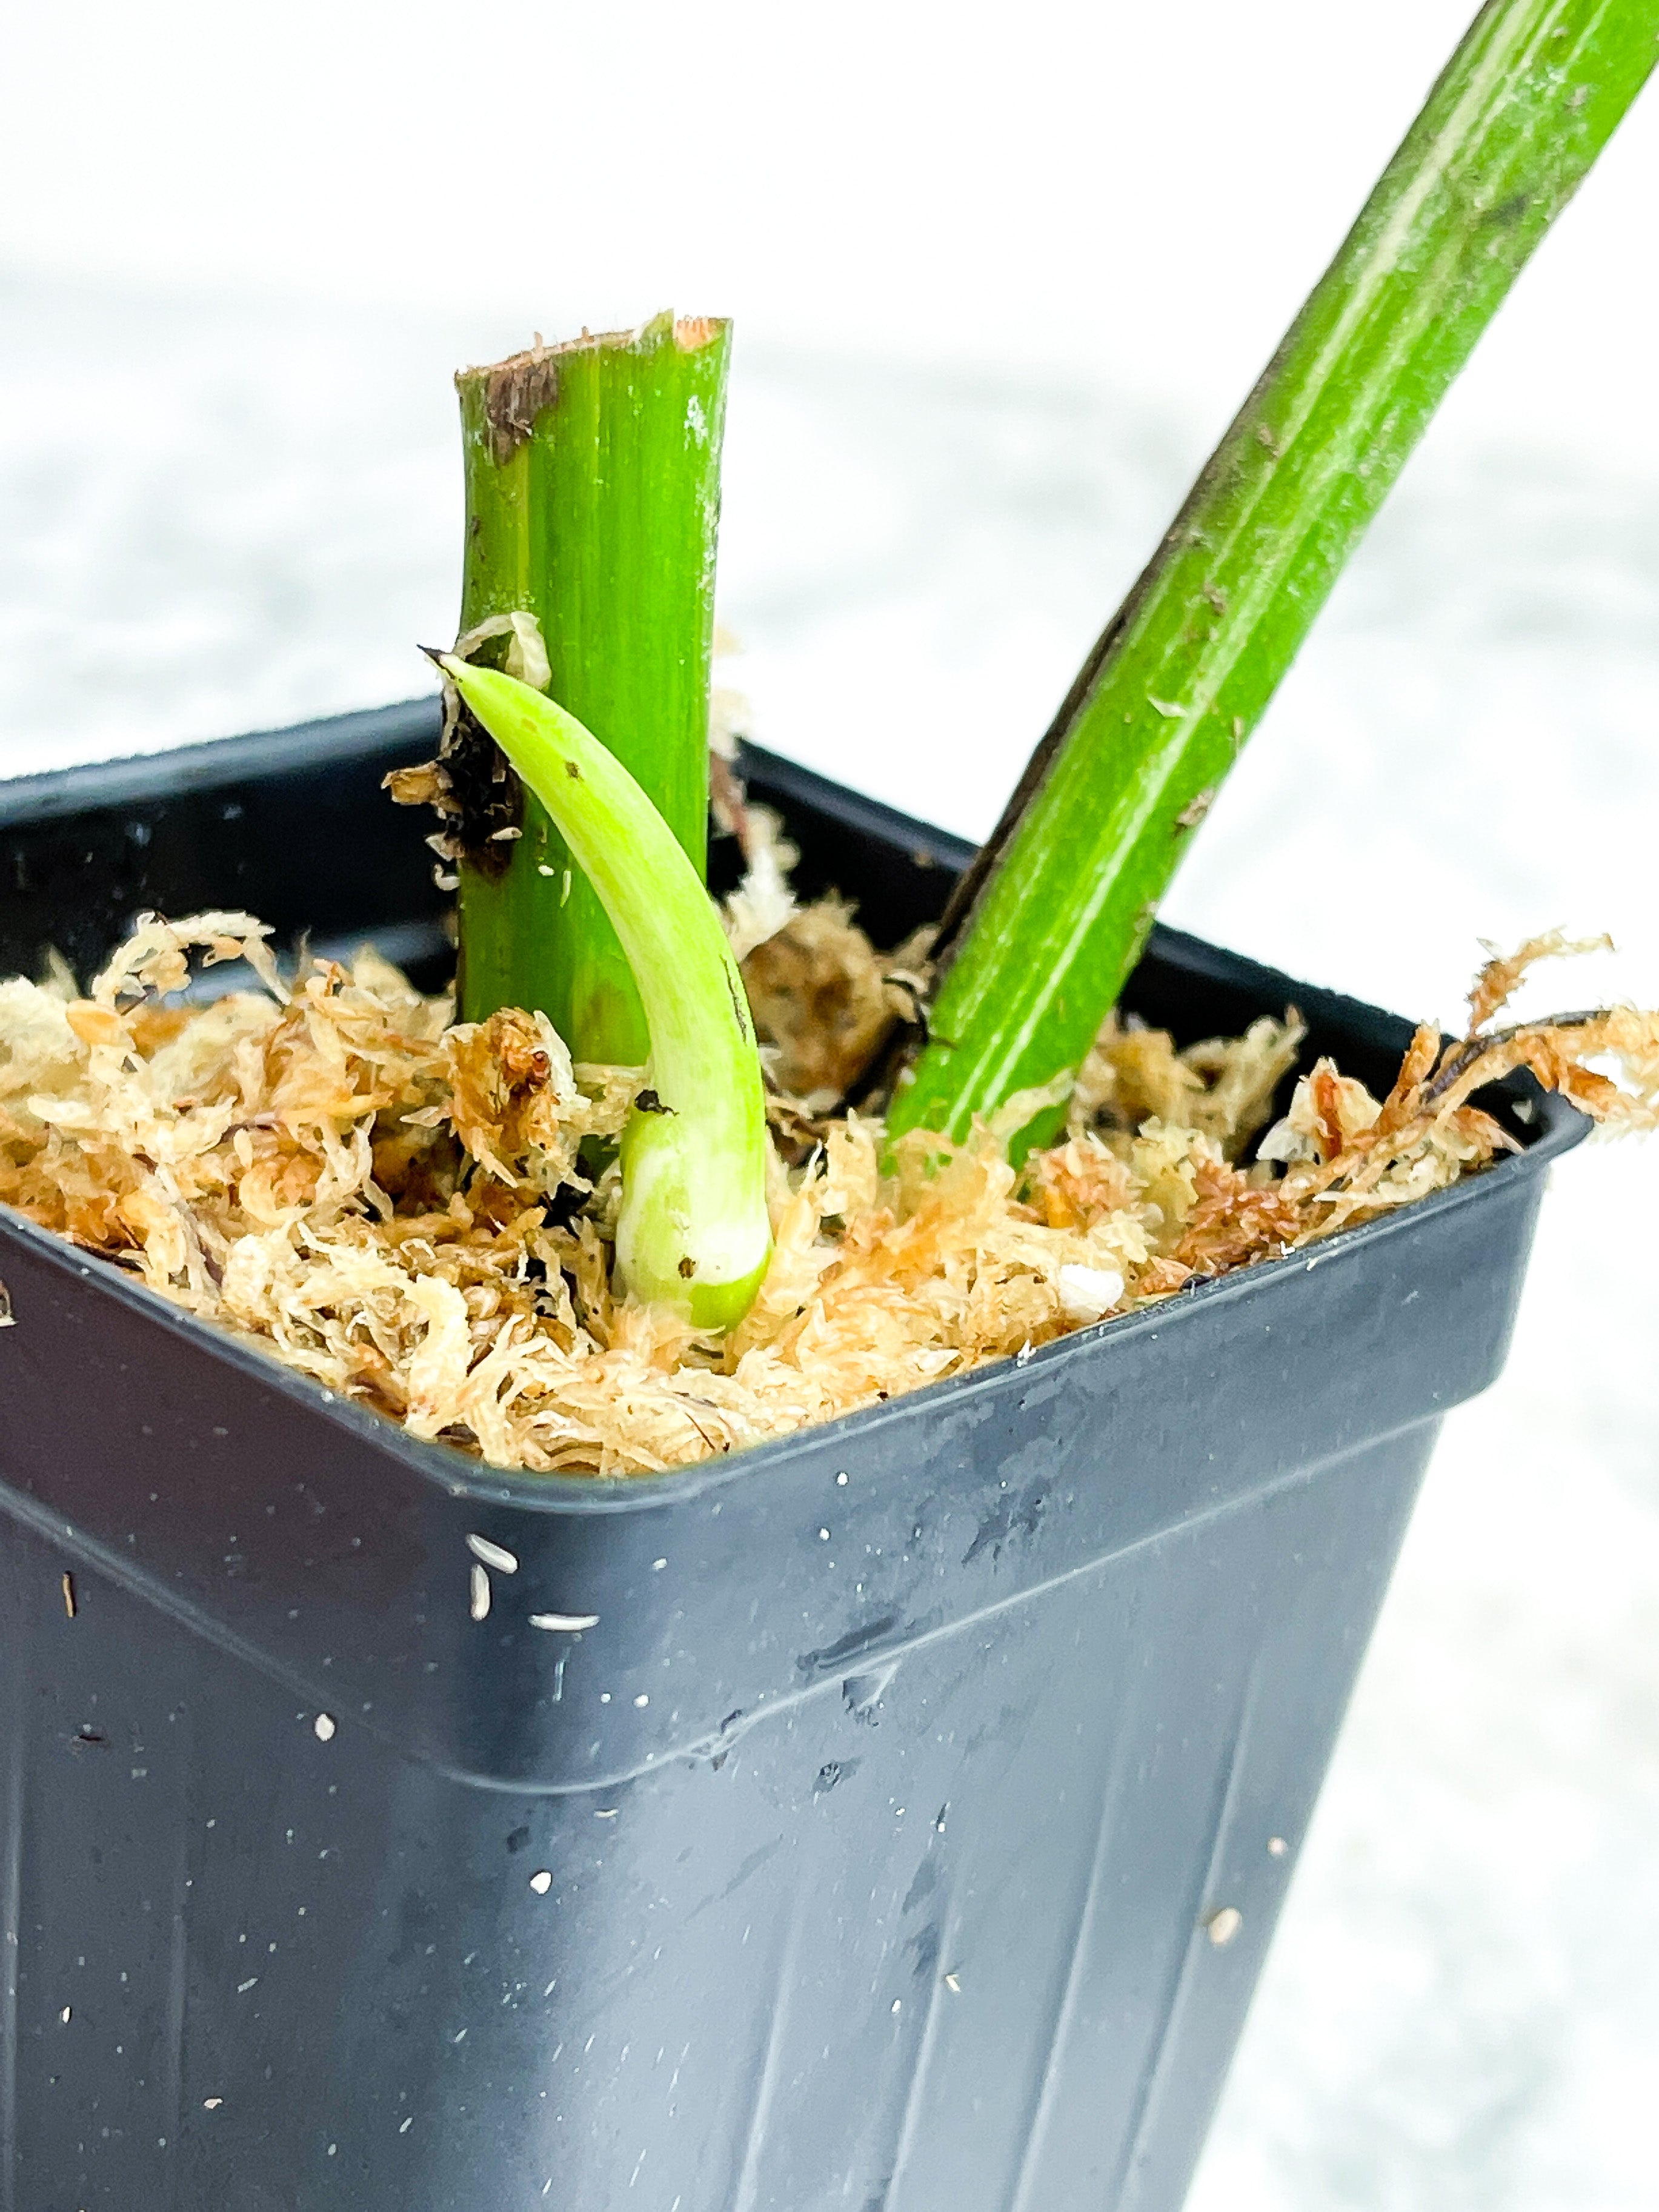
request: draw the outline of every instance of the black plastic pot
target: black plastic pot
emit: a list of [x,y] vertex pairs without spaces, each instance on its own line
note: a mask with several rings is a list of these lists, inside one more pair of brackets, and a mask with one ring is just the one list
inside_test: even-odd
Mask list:
[[[0,2201],[6,2212],[1173,2212],[1194,2162],[1441,1414],[1490,1382],[1502,1360],[1547,1163],[1580,1133],[1577,1116],[1521,1085],[1501,1103],[1528,1149],[1477,1179],[1331,1244],[775,1446],[665,1478],[617,1483],[507,1477],[427,1444],[192,1322],[113,1270],[8,1217],[0,1259],[16,1323],[0,1336],[4,1982]],[[142,905],[246,904],[326,943],[365,933],[435,975],[445,948],[420,823],[380,797],[382,772],[432,744],[425,705],[0,787],[0,969],[32,965],[49,941],[87,968]],[[890,939],[939,906],[959,845],[760,755],[750,781],[787,811],[808,887],[836,881]],[[1386,1082],[1408,1033],[1401,1023],[1162,931],[1134,980],[1133,1005],[1185,1037],[1229,1031],[1293,1000],[1349,1071]],[[481,1537],[494,1602],[482,1623],[468,1609]]]

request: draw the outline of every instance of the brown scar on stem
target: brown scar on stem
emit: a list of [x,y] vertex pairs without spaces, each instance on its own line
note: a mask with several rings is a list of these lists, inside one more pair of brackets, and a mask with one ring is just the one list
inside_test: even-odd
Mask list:
[[[411,769],[395,770],[382,781],[397,804],[434,804],[444,826],[436,838],[428,840],[443,859],[467,860],[487,877],[500,877],[510,865],[512,848],[523,833],[524,788],[497,745],[459,696],[445,673],[446,726],[436,760]],[[436,647],[419,648],[441,669],[443,653]]]
[[490,431],[492,456],[498,465],[504,465],[520,447],[530,441],[537,418],[556,404],[559,387],[558,368],[552,350],[538,346],[491,367],[459,371],[455,380],[459,390],[475,381],[482,384],[484,415]]
[[729,996],[741,1040],[746,1044],[753,1044],[754,1034],[748,1006],[732,971],[728,968],[726,977]]
[[[671,327],[665,315],[634,329],[593,333],[585,330],[577,337],[547,345],[538,333],[532,346],[495,364],[462,368],[454,376],[458,391],[482,386],[484,416],[490,430],[492,457],[501,466],[532,436],[538,418],[558,404],[560,358],[581,352],[630,348],[647,349]],[[672,340],[681,352],[695,352],[720,338],[726,326],[724,318],[681,317],[672,321]]]
[[1216,795],[1214,787],[1200,791],[1176,817],[1176,825],[1178,830],[1189,830],[1196,828],[1204,819],[1212,807]]

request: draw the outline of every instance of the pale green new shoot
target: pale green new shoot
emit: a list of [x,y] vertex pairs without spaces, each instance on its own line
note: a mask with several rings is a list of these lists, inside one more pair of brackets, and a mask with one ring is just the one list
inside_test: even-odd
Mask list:
[[599,898],[627,957],[649,1029],[649,1071],[621,1145],[623,1194],[616,1250],[623,1285],[640,1298],[673,1304],[699,1328],[726,1329],[742,1319],[757,1291],[771,1252],[766,1191],[768,1146],[763,1077],[744,989],[714,906],[686,854],[631,775],[576,718],[517,678],[443,654],[441,670],[551,818]]

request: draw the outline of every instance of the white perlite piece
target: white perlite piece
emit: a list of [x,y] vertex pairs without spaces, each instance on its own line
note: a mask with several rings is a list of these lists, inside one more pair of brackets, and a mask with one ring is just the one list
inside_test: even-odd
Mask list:
[[529,1878],[529,1885],[534,1893],[539,1896],[547,1894],[550,1889],[553,1877],[550,1870],[543,1869],[533,1873]]
[[529,1625],[538,1630],[575,1632],[596,1626],[600,1618],[597,1613],[568,1614],[555,1613],[539,1613],[528,1615]]
[[488,1617],[491,1604],[491,1586],[488,1572],[483,1565],[474,1562],[470,1571],[470,1614],[473,1622],[481,1622]]
[[1222,1907],[1208,1917],[1204,1924],[1211,1943],[1218,1949],[1230,1943],[1237,1935],[1242,1923],[1242,1913],[1231,1905]]
[[1084,1323],[1099,1320],[1117,1305],[1123,1297],[1126,1281],[1117,1270],[1070,1264],[1060,1267],[1057,1277],[1061,1308],[1066,1318]]
[[467,1546],[476,1559],[486,1567],[505,1574],[516,1574],[519,1571],[519,1560],[514,1554],[493,1540],[477,1533],[469,1532],[465,1539]]
[[319,1712],[313,1721],[313,1732],[319,1741],[327,1742],[332,1740],[337,1731],[337,1724],[332,1717],[325,1712]]

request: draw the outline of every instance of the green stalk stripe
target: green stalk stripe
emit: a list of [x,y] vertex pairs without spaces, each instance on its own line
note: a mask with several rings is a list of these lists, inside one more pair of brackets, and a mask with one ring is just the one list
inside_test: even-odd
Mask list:
[[[1188,840],[1295,655],[1347,557],[1510,284],[1630,106],[1659,55],[1659,0],[1492,0],[1474,23],[1340,250],[1199,479],[1170,532],[1090,658],[945,925],[954,952],[931,1015],[932,1041],[894,1101],[890,1127],[937,1128],[958,1138],[1017,1092],[1078,1065],[1132,968]],[[1023,1132],[1024,1145],[1048,1138],[1051,1119]]]
[[[520,610],[537,617],[549,656],[551,692],[623,763],[666,822],[700,878],[706,869],[709,663],[729,325],[662,315],[637,331],[588,336],[459,374],[467,502],[461,629]],[[463,1018],[479,1020],[506,1004],[544,1010],[580,1060],[638,1065],[647,1057],[647,1026],[627,962],[599,901],[540,801],[527,794],[519,842],[460,866],[460,995]]]

